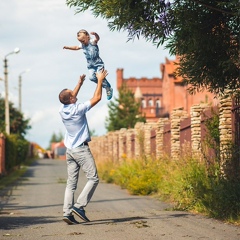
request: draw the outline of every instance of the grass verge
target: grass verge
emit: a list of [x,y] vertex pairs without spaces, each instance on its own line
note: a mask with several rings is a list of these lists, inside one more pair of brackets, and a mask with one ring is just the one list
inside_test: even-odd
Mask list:
[[2,190],[8,186],[12,184],[16,181],[22,176],[23,176],[27,169],[27,165],[28,166],[35,161],[32,159],[28,159],[28,160],[24,162],[25,163],[15,168],[10,172],[5,175],[1,176],[0,177],[0,190]]
[[240,180],[228,181],[220,177],[220,172],[218,166],[210,166],[203,162],[188,157],[176,160],[167,159],[162,159],[156,160],[144,158],[135,160],[127,159],[117,162],[106,161],[104,162],[97,162],[99,174],[100,178],[110,183],[115,183],[128,190],[131,194],[138,195],[153,195],[164,201],[174,204],[174,209],[189,211],[196,213],[200,213],[217,219],[236,224],[240,224]]

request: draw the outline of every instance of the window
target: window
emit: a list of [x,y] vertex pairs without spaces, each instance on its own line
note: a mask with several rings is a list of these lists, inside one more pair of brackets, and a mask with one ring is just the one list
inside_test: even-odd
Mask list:
[[153,105],[153,101],[154,100],[150,99],[148,101],[148,106],[152,107]]
[[156,101],[156,108],[161,108],[161,102],[158,98]]
[[146,103],[145,99],[142,99],[141,104],[142,108],[146,108]]

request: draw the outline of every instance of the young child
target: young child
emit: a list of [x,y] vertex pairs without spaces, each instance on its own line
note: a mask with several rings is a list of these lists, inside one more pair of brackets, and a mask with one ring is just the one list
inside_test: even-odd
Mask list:
[[[104,67],[104,63],[100,57],[99,54],[99,49],[97,44],[100,38],[98,34],[96,32],[92,32],[90,33],[96,37],[92,39],[91,40],[89,33],[85,30],[81,29],[77,34],[77,38],[81,45],[77,46],[64,46],[63,49],[76,50],[78,50],[83,49],[87,62],[87,67],[89,71],[89,79],[94,82],[97,83],[97,81],[96,72],[100,72]],[[110,84],[107,80],[106,77],[102,83],[102,87],[106,89],[107,98],[109,101],[112,97],[113,93],[113,89],[112,89]]]

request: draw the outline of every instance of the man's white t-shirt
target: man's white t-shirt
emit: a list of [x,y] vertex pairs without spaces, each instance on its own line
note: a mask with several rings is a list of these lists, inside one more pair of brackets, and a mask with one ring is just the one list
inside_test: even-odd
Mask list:
[[89,130],[86,116],[86,112],[90,110],[91,109],[91,105],[90,101],[87,101],[83,103],[78,103],[70,104],[66,105],[62,104],[59,110],[59,113],[65,126],[66,130],[64,141],[65,146],[70,149],[76,148],[84,142],[88,142],[91,141],[90,133]]

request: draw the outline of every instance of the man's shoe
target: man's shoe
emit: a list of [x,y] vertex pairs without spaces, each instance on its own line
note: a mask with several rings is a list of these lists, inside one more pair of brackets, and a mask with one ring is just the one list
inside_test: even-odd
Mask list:
[[107,98],[109,101],[112,97],[113,93],[113,89],[111,88],[106,88]]
[[78,224],[80,223],[76,221],[74,217],[75,216],[70,215],[72,216],[65,216],[63,217],[63,221],[64,221],[70,225],[77,224]]
[[74,213],[78,216],[83,220],[86,222],[90,222],[90,220],[86,217],[85,212],[86,211],[82,208],[79,209],[75,207],[73,207],[73,213]]

